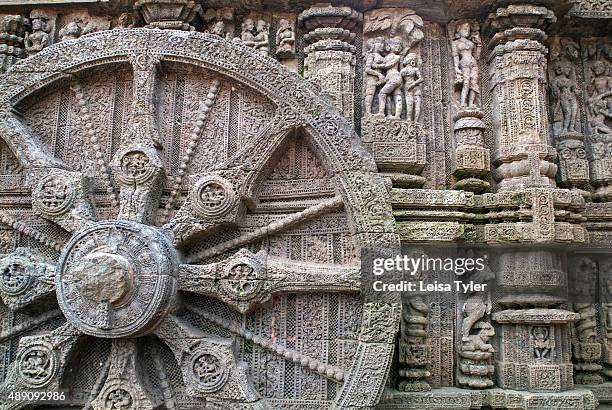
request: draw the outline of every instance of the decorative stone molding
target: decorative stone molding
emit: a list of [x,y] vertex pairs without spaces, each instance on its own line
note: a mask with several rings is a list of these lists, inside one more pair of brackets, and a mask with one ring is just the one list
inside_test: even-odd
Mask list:
[[606,0],[573,0],[573,5],[569,13],[570,16],[590,19],[607,19],[612,18],[612,10]]

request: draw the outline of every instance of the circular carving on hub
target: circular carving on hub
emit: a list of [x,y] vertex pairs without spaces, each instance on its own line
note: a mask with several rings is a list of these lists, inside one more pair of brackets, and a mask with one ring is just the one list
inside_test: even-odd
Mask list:
[[108,392],[105,398],[104,406],[105,410],[127,410],[133,408],[133,400],[132,396],[128,390],[121,388],[115,388]]
[[62,252],[56,276],[56,289],[59,305],[68,320],[83,332],[94,336],[110,338],[135,337],[151,332],[164,317],[176,294],[176,281],[174,277],[178,267],[178,257],[169,238],[158,229],[128,221],[103,221],[90,226],[74,235]]
[[68,211],[68,210],[73,203],[75,198],[75,192],[66,179],[58,175],[49,175],[40,181],[36,190],[34,191],[32,200],[34,205],[42,212],[49,215],[60,215]]
[[1,262],[0,267],[0,290],[10,295],[18,295],[26,291],[31,282],[31,275],[28,268],[29,261],[16,257],[8,258]]
[[197,385],[199,390],[205,393],[211,393],[217,391],[223,387],[227,380],[228,374],[221,358],[217,353],[207,350],[199,350],[194,353],[191,365],[192,372],[192,376]]
[[17,357],[18,369],[18,375],[26,386],[37,388],[48,384],[55,374],[57,366],[56,358],[51,348],[44,343],[37,343],[28,346],[19,352]]
[[237,198],[230,182],[223,178],[216,176],[204,178],[197,183],[195,188],[191,193],[191,199],[194,207],[199,214],[204,217],[218,217],[223,215],[230,211],[235,204]]
[[256,295],[260,290],[262,282],[261,271],[261,267],[248,258],[240,258],[230,263],[224,273],[220,283],[221,287],[229,296],[241,299],[248,299]]
[[121,179],[125,182],[133,182],[140,184],[147,181],[154,175],[156,168],[151,162],[148,156],[143,151],[134,150],[126,153],[122,156],[120,165],[121,169]]

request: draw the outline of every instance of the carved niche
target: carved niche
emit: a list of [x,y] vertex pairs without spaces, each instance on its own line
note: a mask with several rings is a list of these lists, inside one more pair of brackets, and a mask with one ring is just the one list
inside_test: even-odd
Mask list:
[[424,37],[423,20],[411,9],[382,8],[366,12],[364,17],[363,96],[362,138],[371,149],[381,171],[393,174],[413,174],[412,186],[421,187],[425,181],[420,175],[426,163],[427,133],[422,127],[419,121],[423,104],[423,76],[420,43]]

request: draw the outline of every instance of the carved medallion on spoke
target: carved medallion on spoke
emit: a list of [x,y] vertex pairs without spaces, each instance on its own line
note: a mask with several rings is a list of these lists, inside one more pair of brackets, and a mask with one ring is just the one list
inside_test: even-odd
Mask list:
[[57,364],[56,358],[49,345],[42,343],[36,343],[28,346],[19,352],[17,357],[18,369],[18,374],[24,384],[30,387],[38,388],[43,386],[50,382],[56,372]]
[[206,349],[201,349],[193,353],[192,366],[192,376],[199,390],[210,393],[220,390],[226,382],[228,377],[228,372],[227,372],[220,356],[214,352]]
[[152,165],[150,160],[145,152],[134,150],[124,154],[121,159],[121,177],[128,182],[140,184],[145,182],[151,178],[156,172],[157,168]]
[[196,211],[203,217],[218,217],[223,215],[233,208],[237,200],[237,197],[230,182],[221,177],[215,176],[205,178],[201,179],[195,189],[191,193],[191,200]]
[[58,175],[50,175],[41,180],[34,191],[32,200],[34,204],[43,212],[50,215],[60,215],[68,211],[75,199],[75,192],[68,181]]
[[23,260],[20,258],[4,259],[0,265],[0,290],[10,295],[17,295],[23,293],[28,287],[31,282],[31,275],[28,268],[28,261]]
[[116,388],[108,392],[105,403],[105,410],[127,410],[133,408],[133,400],[131,395],[128,390],[121,388]]

